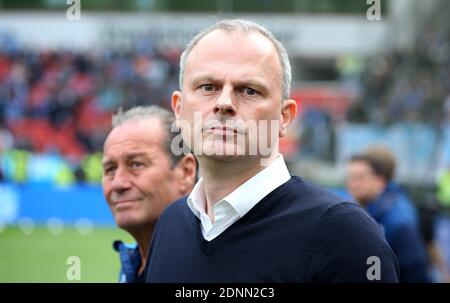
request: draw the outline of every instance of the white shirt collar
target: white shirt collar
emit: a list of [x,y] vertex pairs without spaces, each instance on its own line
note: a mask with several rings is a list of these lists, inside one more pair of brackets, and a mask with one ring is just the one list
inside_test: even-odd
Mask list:
[[[259,172],[237,188],[227,196],[216,204],[230,204],[237,214],[242,217],[261,200],[276,188],[288,181],[291,177],[285,163],[283,156],[280,153],[270,165]],[[201,214],[205,214],[206,197],[203,184],[203,178],[200,178],[187,200],[188,205],[192,212],[200,219]],[[227,203],[222,203],[223,201]]]

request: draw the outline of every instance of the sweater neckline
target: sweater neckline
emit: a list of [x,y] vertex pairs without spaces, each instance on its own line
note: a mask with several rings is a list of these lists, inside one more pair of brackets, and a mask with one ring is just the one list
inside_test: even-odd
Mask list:
[[275,189],[267,195],[261,200],[251,209],[242,217],[235,222],[219,235],[215,238],[210,241],[204,239],[201,229],[201,223],[199,219],[188,209],[191,214],[194,221],[194,231],[197,244],[201,247],[202,251],[206,254],[212,253],[215,249],[224,243],[226,243],[228,238],[229,238],[234,234],[234,230],[238,228],[243,224],[244,224],[259,212],[261,211],[261,208],[269,206],[269,202],[276,203],[277,201],[276,197],[282,193],[288,188],[294,185],[299,181],[301,182],[301,178],[292,176],[289,180]]

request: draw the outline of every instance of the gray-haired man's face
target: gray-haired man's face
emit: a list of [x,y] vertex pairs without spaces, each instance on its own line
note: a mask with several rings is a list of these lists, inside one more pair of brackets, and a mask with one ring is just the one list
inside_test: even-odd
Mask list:
[[103,168],[103,187],[104,195],[112,211],[118,226],[125,229],[152,224],[156,221],[164,208],[171,202],[176,200],[181,196],[178,190],[177,175],[172,167],[171,160],[163,143],[167,138],[158,118],[148,118],[135,121],[128,121],[114,128],[109,135],[104,145]]

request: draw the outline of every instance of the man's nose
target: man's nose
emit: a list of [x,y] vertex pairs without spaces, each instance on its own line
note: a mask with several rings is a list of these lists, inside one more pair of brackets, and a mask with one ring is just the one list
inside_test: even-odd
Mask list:
[[120,193],[130,188],[131,184],[128,173],[127,173],[126,169],[120,168],[121,167],[117,168],[113,179],[111,184],[111,188],[112,190]]
[[231,87],[224,86],[224,87],[221,92],[216,101],[216,103],[214,109],[214,113],[217,114],[227,115],[232,116],[236,115],[236,109],[234,101],[233,88]]

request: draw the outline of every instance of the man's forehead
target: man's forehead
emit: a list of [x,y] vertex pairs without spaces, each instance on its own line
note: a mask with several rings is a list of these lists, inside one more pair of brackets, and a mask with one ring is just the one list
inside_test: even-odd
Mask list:
[[112,135],[109,140],[106,141],[104,147],[104,153],[111,153],[119,151],[125,154],[125,153],[133,151],[134,152],[153,148],[155,146],[159,145],[157,140],[154,140],[154,138],[149,138],[139,135],[138,136],[134,131],[127,136],[116,136]]
[[246,52],[251,52],[247,55],[254,56],[257,54],[266,55],[276,54],[276,49],[272,42],[262,34],[256,31],[252,31],[250,32],[241,30],[229,31],[225,31],[220,29],[216,29],[202,37],[193,48],[188,57],[192,55],[203,55],[206,53],[216,53],[220,54],[231,50],[233,52],[244,56]]
[[106,140],[104,146],[104,152],[110,147],[120,147],[124,145],[131,146],[150,146],[162,143],[164,136],[160,120],[157,118],[146,118],[144,119],[127,121],[122,124],[117,126],[111,131]]
[[[215,71],[213,75],[218,76],[223,70],[221,65],[236,65],[240,67],[246,66],[244,69],[239,68],[232,71],[240,79],[246,78],[250,79],[255,77],[255,73],[261,70],[269,70],[268,73],[280,78],[282,73],[282,67],[277,55],[276,49],[270,40],[258,32],[228,32],[221,30],[215,30],[202,38],[192,50],[187,59],[186,68],[186,73],[190,73],[190,80],[195,74],[195,78],[204,73],[203,68],[208,72]],[[273,70],[274,66],[279,72]],[[265,64],[270,62],[274,64]]]
[[111,162],[115,162],[121,160],[128,160],[139,157],[148,158],[153,158],[156,154],[162,150],[162,146],[157,141],[145,138],[139,137],[135,138],[132,137],[123,139],[116,140],[114,139],[106,143],[104,149],[102,162],[105,164]]
[[146,138],[150,138],[159,137],[162,132],[162,124],[159,118],[155,117],[147,117],[145,118],[139,118],[133,119],[126,121],[112,129],[108,137],[125,137],[129,136]]

